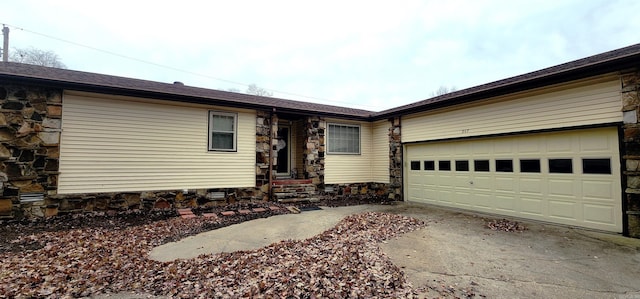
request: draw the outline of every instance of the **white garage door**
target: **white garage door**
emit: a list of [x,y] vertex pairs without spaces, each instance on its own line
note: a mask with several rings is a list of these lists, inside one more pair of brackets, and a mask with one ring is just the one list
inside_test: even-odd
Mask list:
[[622,232],[622,218],[619,146],[616,127],[523,135],[457,141],[411,144],[406,146],[407,199],[413,201],[552,222],[615,232]]

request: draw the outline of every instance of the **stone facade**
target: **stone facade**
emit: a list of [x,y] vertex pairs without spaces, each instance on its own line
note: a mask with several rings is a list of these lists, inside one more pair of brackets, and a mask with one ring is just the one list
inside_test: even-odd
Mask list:
[[268,199],[269,193],[269,186],[270,182],[269,177],[271,174],[269,167],[269,161],[271,158],[271,138],[270,138],[272,130],[272,118],[270,112],[258,111],[256,119],[256,186]]
[[338,201],[344,199],[358,199],[367,202],[378,202],[391,201],[395,200],[389,195],[394,193],[389,191],[389,184],[383,183],[353,183],[349,184],[325,184],[323,190],[323,195],[326,200],[334,200]]
[[62,107],[62,90],[38,87],[2,84],[0,89],[0,182],[2,193],[0,200],[0,218],[13,218],[27,216],[43,216],[48,207],[41,199],[47,196],[56,194],[59,165],[59,147],[61,127]]
[[403,192],[402,188],[403,184],[403,171],[402,167],[403,159],[403,149],[401,141],[401,124],[400,117],[394,117],[389,119],[390,124],[389,133],[389,162],[390,182],[389,199],[399,201],[403,201]]
[[326,125],[326,121],[319,117],[308,117],[306,121],[305,132],[304,157],[303,155],[304,163],[303,173],[305,178],[311,179],[313,184],[321,188],[324,183],[325,137]]
[[622,84],[622,109],[624,116],[622,154],[624,168],[622,181],[624,190],[624,202],[623,207],[626,220],[623,224],[628,235],[635,238],[640,238],[640,117],[639,119],[640,111],[640,71],[636,71],[631,73],[623,74],[621,78]]
[[262,201],[263,195],[259,188],[215,188],[213,189],[180,190],[108,193],[79,194],[59,196],[49,196],[46,200],[45,216],[52,216],[72,213],[102,211],[148,210],[157,209],[203,208],[230,204],[240,202]]

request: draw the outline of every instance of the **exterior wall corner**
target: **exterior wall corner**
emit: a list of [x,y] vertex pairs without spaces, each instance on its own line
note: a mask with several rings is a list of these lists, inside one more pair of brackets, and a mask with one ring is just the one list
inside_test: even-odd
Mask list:
[[624,123],[622,127],[621,153],[623,170],[622,176],[623,192],[623,233],[631,237],[640,238],[640,122],[638,118],[638,112],[640,108],[640,70],[627,73],[621,75],[621,91],[622,111],[624,115]]
[[403,171],[402,167],[403,159],[403,149],[401,135],[401,121],[400,117],[394,117],[389,119],[390,124],[389,133],[389,167],[390,183],[389,198],[398,201],[403,201]]
[[0,218],[28,218],[49,216],[51,206],[46,198],[57,194],[59,167],[59,151],[61,127],[62,103],[62,90],[51,88],[12,84],[0,84]]

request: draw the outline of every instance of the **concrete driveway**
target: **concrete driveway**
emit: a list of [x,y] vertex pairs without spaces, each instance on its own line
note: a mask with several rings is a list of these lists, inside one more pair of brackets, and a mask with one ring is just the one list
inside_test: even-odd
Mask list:
[[484,216],[412,203],[400,203],[390,206],[370,205],[334,208],[324,208],[320,211],[310,211],[299,214],[278,216],[250,221],[205,233],[159,247],[150,253],[151,258],[164,261],[179,258],[190,258],[203,253],[254,249],[285,239],[305,239],[330,228],[347,215],[367,211],[377,211],[401,214],[425,220],[428,227],[380,244],[384,251],[397,266],[401,267],[414,287],[421,291],[421,297],[521,298],[640,298],[640,240],[627,238],[616,235],[526,221],[521,221],[528,228],[523,232],[510,232],[494,231],[486,228],[486,223],[496,217]]
[[380,246],[396,265],[402,268],[414,286],[424,288],[426,298],[447,294],[464,298],[466,294],[484,295],[488,298],[640,298],[640,240],[627,238],[616,235],[526,221],[520,221],[528,228],[523,232],[512,232],[494,231],[486,228],[486,222],[497,218],[437,208],[419,204],[405,203],[387,208],[383,211],[424,219],[429,225],[424,229],[402,235]]

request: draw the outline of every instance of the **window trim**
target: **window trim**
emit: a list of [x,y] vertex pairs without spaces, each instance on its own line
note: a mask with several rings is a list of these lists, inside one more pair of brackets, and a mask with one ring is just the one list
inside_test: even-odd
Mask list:
[[[327,127],[326,128],[327,132],[326,145],[326,150],[327,154],[336,155],[361,155],[362,149],[362,132],[361,125],[359,124],[332,123],[327,123]],[[331,151],[331,138],[330,127],[332,126],[349,127],[358,128],[358,152],[337,152]]]
[[[208,112],[208,146],[207,148],[209,152],[237,152],[238,125],[238,113],[220,111],[210,110]],[[215,148],[213,147],[213,143],[212,136],[214,132],[213,127],[213,116],[229,116],[233,117],[233,132],[229,132],[225,131],[223,133],[233,133],[233,145],[231,149]],[[218,131],[222,133],[223,131]]]

